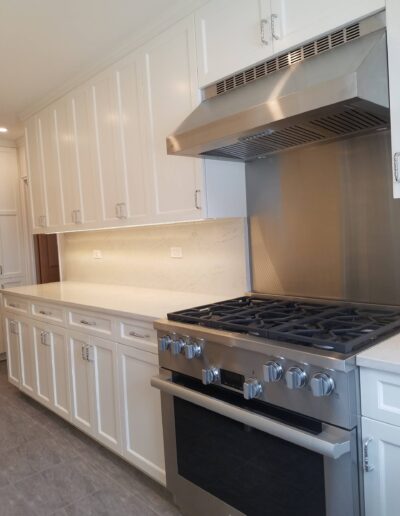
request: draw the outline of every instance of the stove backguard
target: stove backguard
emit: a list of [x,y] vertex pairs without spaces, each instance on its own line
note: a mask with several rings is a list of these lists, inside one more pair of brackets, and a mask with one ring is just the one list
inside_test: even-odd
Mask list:
[[290,151],[248,164],[246,170],[251,253],[252,291],[259,293],[400,305],[400,200],[393,200],[392,193],[390,130],[336,142]]

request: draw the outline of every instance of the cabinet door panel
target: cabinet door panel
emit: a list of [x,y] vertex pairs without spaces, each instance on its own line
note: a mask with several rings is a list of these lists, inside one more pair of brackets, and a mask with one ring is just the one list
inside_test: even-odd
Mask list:
[[77,167],[75,128],[73,117],[73,112],[71,99],[67,97],[54,106],[55,121],[57,137],[62,186],[62,192],[64,216],[64,226],[72,225],[76,223],[74,211],[81,212],[82,202],[80,196],[79,178]]
[[0,215],[0,257],[2,269],[2,279],[6,279],[18,276],[22,276],[24,273],[23,269],[21,245],[21,237],[18,216],[16,215]]
[[0,214],[3,212],[15,212],[17,208],[17,193],[18,171],[16,150],[11,148],[4,148],[0,148],[0,182],[1,186],[0,191]]
[[[215,0],[208,3],[196,12],[196,32],[199,82],[200,88],[236,72],[266,58],[272,54],[272,44],[268,16],[268,0]],[[262,19],[266,21],[262,25]]]
[[18,327],[20,350],[20,368],[21,378],[20,387],[22,391],[31,396],[35,396],[36,379],[35,370],[35,353],[33,340],[29,325],[25,322],[19,320]]
[[100,200],[99,179],[96,164],[96,140],[95,135],[93,105],[89,88],[85,88],[74,93],[73,100],[72,99],[75,123],[75,133],[77,149],[78,163],[81,191],[82,207],[82,223],[92,223],[100,220],[101,214]]
[[356,20],[385,8],[385,0],[353,0],[349,2],[345,0],[337,0],[333,3],[329,0],[308,0],[299,2],[298,0],[271,0],[271,15],[275,18],[273,24],[275,36],[273,46],[274,53],[281,52],[324,33],[329,32],[338,27],[349,24]]
[[33,230],[38,232],[43,230],[46,220],[45,218],[47,214],[46,202],[43,183],[41,158],[40,155],[39,132],[36,117],[32,117],[27,123],[25,129],[26,151],[29,182],[30,198],[32,217],[32,222]]
[[40,144],[41,159],[48,210],[48,218],[47,223],[48,227],[61,226],[63,223],[63,208],[59,160],[56,135],[56,129],[53,109],[49,108],[38,115],[38,125]]
[[18,387],[20,386],[20,351],[18,333],[18,324],[15,320],[5,316],[4,323],[4,327],[5,335],[7,346],[7,356],[8,378],[10,382],[14,385]]
[[380,422],[366,418],[362,418],[362,430],[364,443],[366,439],[370,438],[371,440],[368,446],[368,453],[369,463],[374,469],[364,474],[365,516],[392,516],[398,513],[398,509],[400,505],[400,496],[398,479],[399,475],[400,453],[400,427]]
[[51,358],[53,385],[53,410],[66,419],[70,419],[70,410],[71,406],[70,399],[69,370],[69,363],[68,350],[65,331],[63,330],[52,327],[48,337],[51,343]]
[[95,386],[95,397],[97,436],[100,441],[115,450],[119,451],[121,446],[120,431],[120,419],[117,387],[116,350],[116,344],[112,342],[92,337],[91,344],[94,354],[92,362]]
[[151,377],[158,374],[158,361],[157,356],[128,346],[120,345],[119,349],[120,387],[122,410],[124,422],[124,457],[135,465],[160,482],[165,484],[165,472],[160,393],[151,387],[150,382]]
[[97,143],[98,166],[100,176],[103,218],[104,221],[112,221],[117,219],[116,205],[120,203],[126,203],[126,194],[124,186],[123,177],[124,173],[123,168],[121,138],[120,111],[118,101],[117,81],[114,71],[110,70],[100,76],[93,82],[92,87]]
[[93,426],[93,390],[88,363],[82,356],[82,348],[89,345],[89,337],[83,335],[79,336],[71,336],[70,334],[69,339],[70,369],[71,373],[72,417],[73,423],[86,432],[92,432]]
[[52,394],[53,390],[51,372],[51,351],[48,342],[42,339],[43,328],[35,326],[33,326],[33,338],[35,357],[36,387],[36,395],[38,400],[43,404],[51,408],[52,402]]
[[202,217],[201,210],[197,210],[195,204],[195,190],[199,188],[201,169],[201,160],[167,155],[166,139],[192,111],[199,101],[195,71],[195,48],[193,19],[189,18],[178,24],[151,43],[144,51],[146,78],[147,117],[146,115],[148,141],[147,148],[149,165],[155,184],[156,218],[160,221],[194,219]]

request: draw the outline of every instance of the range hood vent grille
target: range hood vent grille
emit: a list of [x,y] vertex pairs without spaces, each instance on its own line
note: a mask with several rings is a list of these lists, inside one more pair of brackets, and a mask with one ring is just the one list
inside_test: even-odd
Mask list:
[[231,76],[204,89],[204,98],[209,98],[226,93],[263,77],[299,62],[327,51],[360,37],[361,33],[359,23],[356,23],[334,32],[298,48],[250,68],[240,73]]
[[247,162],[259,158],[263,158],[269,154],[283,150],[313,143],[331,140],[340,136],[387,127],[389,122],[375,114],[359,109],[344,109],[338,112],[305,122],[292,125],[279,130],[265,130],[250,136],[242,137],[238,143],[201,153],[205,156],[227,159],[233,159]]

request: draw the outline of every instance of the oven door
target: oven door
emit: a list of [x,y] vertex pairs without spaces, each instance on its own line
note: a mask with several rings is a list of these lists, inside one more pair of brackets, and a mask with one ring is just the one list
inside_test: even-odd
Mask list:
[[359,516],[359,507],[356,429],[349,431],[319,423],[319,430],[311,432],[281,421],[277,417],[271,418],[243,406],[243,397],[238,393],[229,393],[229,402],[209,394],[210,390],[197,381],[174,376],[168,371],[161,370],[160,376],[152,378],[152,385],[161,391],[166,462],[167,486],[184,514],[190,516],[311,516]]

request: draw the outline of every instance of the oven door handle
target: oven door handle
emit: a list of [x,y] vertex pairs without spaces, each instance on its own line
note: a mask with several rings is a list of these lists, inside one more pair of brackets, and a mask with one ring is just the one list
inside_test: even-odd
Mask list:
[[274,420],[268,418],[200,393],[172,382],[169,374],[162,374],[151,379],[151,385],[164,393],[177,397],[234,420],[319,454],[332,459],[337,459],[350,452],[350,433],[351,432],[327,425],[323,425],[323,431],[317,435],[314,435]]

